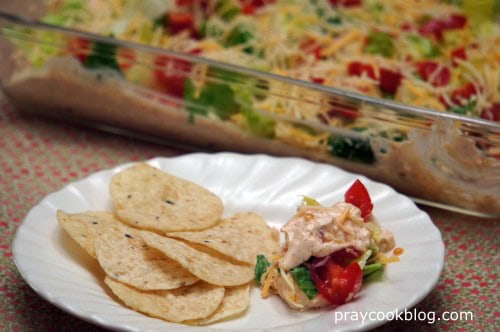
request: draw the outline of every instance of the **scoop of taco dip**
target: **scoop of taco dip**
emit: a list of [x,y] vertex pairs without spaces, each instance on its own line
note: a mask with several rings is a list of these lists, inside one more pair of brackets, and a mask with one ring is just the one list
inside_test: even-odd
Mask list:
[[403,253],[403,248],[395,248],[395,239],[392,233],[380,225],[372,212],[373,206],[367,188],[357,179],[347,191],[343,202],[339,202],[330,207],[323,206],[313,199],[305,196],[296,213],[281,229],[285,236],[285,242],[280,254],[269,261],[262,255],[257,256],[255,272],[256,280],[261,288],[262,297],[266,297],[273,293],[277,294],[291,307],[298,310],[305,310],[327,306],[338,306],[352,300],[360,290],[363,284],[381,278],[386,264],[399,261],[399,255]]

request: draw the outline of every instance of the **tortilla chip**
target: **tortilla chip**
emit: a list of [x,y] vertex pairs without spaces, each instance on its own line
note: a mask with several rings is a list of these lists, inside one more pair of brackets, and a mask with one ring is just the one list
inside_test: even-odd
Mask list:
[[121,282],[143,290],[165,290],[177,288],[195,283],[198,279],[190,273],[175,261],[167,257],[155,249],[148,246],[141,237],[140,231],[120,223],[116,223],[104,228],[95,241],[95,250],[98,261],[106,274]]
[[257,254],[264,254],[269,258],[278,253],[279,249],[279,236],[269,227],[264,219],[255,213],[248,212],[244,213],[236,214],[230,218],[224,219],[214,226],[206,230],[189,232],[177,232],[167,233],[166,235],[172,237],[180,238],[193,243],[197,243],[211,248],[240,262],[255,265]]
[[191,325],[206,325],[214,323],[226,319],[233,318],[238,315],[243,313],[248,307],[250,302],[250,288],[249,284],[245,284],[245,285],[233,287],[226,287],[225,290],[224,298],[221,304],[214,313],[207,317],[195,320],[188,321],[182,322]]
[[219,219],[223,210],[222,202],[217,196],[204,188],[194,183],[163,172],[145,163],[142,163],[131,167],[117,174],[111,179],[110,192],[116,213],[121,220],[134,227],[162,232],[180,231],[205,229],[214,225]]
[[153,291],[142,291],[117,281],[106,275],[105,282],[116,296],[126,304],[130,308],[148,315],[173,322],[181,322],[187,320],[201,319],[210,315],[218,308],[223,300],[225,291],[223,287],[214,286],[203,282],[199,282],[193,285],[173,290]]
[[58,209],[57,214],[57,219],[59,223],[65,230],[88,254],[94,258],[96,258],[94,247],[94,242],[98,233],[102,232],[102,228],[114,223],[118,223],[118,221],[112,212],[98,211],[92,211],[81,213],[70,214]]
[[146,231],[141,231],[142,236],[148,245],[159,250],[167,256],[176,261],[198,278],[212,284],[222,286],[235,286],[247,283],[254,278],[254,270],[252,266],[248,265],[239,264],[209,248],[194,244],[190,246],[183,242]]

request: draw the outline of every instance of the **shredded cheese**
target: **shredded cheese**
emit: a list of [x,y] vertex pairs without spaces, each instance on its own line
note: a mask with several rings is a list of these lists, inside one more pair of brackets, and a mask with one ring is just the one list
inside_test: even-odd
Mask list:
[[275,277],[278,275],[278,271],[276,266],[271,266],[273,267],[269,267],[265,280],[262,287],[261,293],[261,297],[263,298],[267,298],[271,286],[273,282]]
[[[328,2],[303,0],[277,0],[255,9],[253,13],[242,14],[245,2],[208,0],[203,8],[197,1],[191,6],[194,27],[199,30],[206,28],[206,35],[195,39],[185,30],[175,35],[169,35],[168,25],[154,25],[151,14],[155,10],[142,8],[155,3],[150,1],[118,0],[103,1],[93,0],[86,3],[84,11],[69,17],[67,25],[92,32],[109,35],[118,22],[125,24],[125,29],[113,37],[180,52],[199,49],[203,57],[261,70],[302,80],[310,81],[378,98],[386,97],[381,69],[388,69],[401,74],[402,78],[393,96],[396,101],[440,111],[455,111],[468,106],[467,115],[478,117],[495,103],[500,103],[500,25],[496,22],[486,22],[484,26],[475,26],[469,21],[464,27],[442,31],[441,41],[436,35],[422,33],[419,28],[431,20],[447,19],[452,15],[464,15],[462,9],[437,0],[401,0],[385,1],[377,0],[363,1],[361,5],[352,7],[332,6]],[[278,139],[296,146],[328,151],[327,134],[321,135],[308,131],[305,127],[288,124],[281,116],[317,123],[321,121],[331,127],[366,125],[359,120],[350,121],[329,113],[332,107],[325,95],[305,96],[302,88],[270,82],[266,100],[253,100],[255,107],[278,117],[275,132]],[[453,94],[468,82],[475,87],[474,103],[456,102]],[[435,62],[439,65],[425,80],[419,76],[416,64],[425,61]],[[168,13],[184,13],[188,10],[179,1],[161,5],[157,16],[164,15],[168,6]],[[366,46],[371,32],[384,32],[388,35],[387,45]],[[438,79],[442,67],[452,72],[450,82],[443,86],[436,87],[431,83]],[[63,0],[47,0],[50,12],[57,13],[64,10]],[[198,77],[196,95],[211,78],[196,72],[191,75]],[[348,68],[354,62],[362,63],[365,69],[353,73]],[[245,127],[245,118],[232,116],[229,120],[240,126]],[[228,38],[237,31],[242,32],[231,46],[227,45]],[[461,48],[465,50],[465,60],[452,55]],[[232,18],[226,17],[233,12]]]

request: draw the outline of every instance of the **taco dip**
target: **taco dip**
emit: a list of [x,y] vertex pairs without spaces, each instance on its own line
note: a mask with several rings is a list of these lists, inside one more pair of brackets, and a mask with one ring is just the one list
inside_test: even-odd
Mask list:
[[463,1],[297,0],[193,0],[155,1],[116,0],[110,1],[53,0],[49,1],[4,3],[0,5],[1,84],[5,95],[21,110],[168,143],[175,142],[206,149],[297,156],[332,164],[386,183],[421,202],[492,216],[500,216],[500,49],[500,26],[496,1]]

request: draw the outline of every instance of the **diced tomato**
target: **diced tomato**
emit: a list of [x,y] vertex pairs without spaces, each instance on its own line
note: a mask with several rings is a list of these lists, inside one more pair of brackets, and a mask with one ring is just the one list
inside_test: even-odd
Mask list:
[[408,22],[404,22],[400,24],[400,29],[403,31],[410,31],[412,27],[410,23]]
[[69,40],[68,48],[68,52],[76,57],[80,62],[81,63],[85,63],[86,60],[90,52],[91,46],[91,42],[88,40],[84,38],[80,37],[76,37]]
[[463,101],[466,101],[470,99],[470,98],[478,93],[474,84],[473,84],[469,82],[459,88],[453,91],[451,95],[451,99],[453,103],[461,105]]
[[492,121],[500,122],[500,103],[495,103],[489,108],[484,110],[481,114],[481,118]]
[[450,96],[451,104],[449,103],[442,97],[439,98],[440,102],[447,108],[448,108],[454,105],[464,105],[472,97],[478,93],[476,86],[469,82],[454,90],[453,90]]
[[355,107],[336,102],[337,101],[332,101],[329,103],[331,107],[329,111],[328,110],[327,115],[329,118],[342,117],[348,119],[355,119],[360,116],[359,115],[358,111]]
[[335,252],[331,254],[330,255],[330,259],[334,261],[335,263],[340,265],[344,267],[349,265],[352,261],[361,256],[361,252],[358,252],[356,249],[352,248],[347,248]]
[[351,263],[345,267],[337,263],[328,256],[326,263],[319,266],[308,265],[313,280],[321,295],[331,303],[337,305],[343,304],[351,300],[359,291],[361,287],[363,275],[362,270],[357,262]]
[[362,0],[329,0],[330,4],[333,6],[352,7],[357,7],[362,5]]
[[361,215],[365,220],[371,213],[373,209],[373,204],[370,196],[366,188],[362,182],[358,178],[346,192],[344,196],[345,202],[352,204],[357,207],[361,210]]
[[167,23],[168,21],[168,27],[170,34],[174,35],[186,30],[189,31],[192,37],[197,37],[198,34],[197,31],[192,13],[169,13]]
[[453,14],[442,22],[444,22],[444,24],[445,28],[450,30],[455,29],[461,29],[465,27],[467,23],[467,17],[463,15],[459,14]]
[[165,90],[170,95],[181,98],[184,96],[184,81],[191,67],[190,63],[186,61],[169,57],[165,55],[161,55],[156,58],[155,62],[156,68],[154,72],[157,81]]
[[311,76],[310,78],[312,82],[319,84],[323,84],[325,82],[325,78],[321,77],[315,77]]
[[177,6],[189,6],[193,5],[196,0],[176,0],[175,2]]
[[274,3],[276,1],[274,0],[249,0],[251,1],[245,0],[241,0],[240,2],[242,3],[243,7],[243,13],[248,14],[246,15],[253,14],[255,10],[268,4]]
[[431,61],[421,62],[417,63],[417,70],[421,78],[428,82],[437,87],[446,86],[449,82],[451,77],[451,73],[449,68],[443,65],[439,65],[438,63]]
[[442,40],[443,38],[443,31],[444,29],[442,21],[438,20],[430,20],[430,21],[421,26],[418,30],[422,35],[432,35],[438,40]]
[[243,14],[248,15],[253,15],[255,13],[256,7],[252,4],[246,4],[242,9]]
[[314,55],[316,59],[321,59],[322,55],[321,53],[322,51],[322,46],[316,39],[309,37],[305,39],[298,45],[300,49],[308,54],[312,54]]
[[376,79],[374,69],[372,65],[363,63],[358,61],[355,61],[348,64],[348,74],[351,76],[361,76],[365,74],[372,79]]
[[441,41],[443,39],[443,35],[444,31],[449,30],[460,29],[465,27],[467,23],[467,18],[463,15],[458,14],[454,14],[444,19],[432,19],[424,24],[419,28],[419,32],[424,35],[430,35],[434,36],[437,40]]
[[118,52],[117,58],[117,62],[119,63],[121,69],[124,70],[128,69],[134,64],[135,60],[135,55],[133,50],[128,48],[120,48]]
[[380,68],[380,80],[379,78],[380,88],[385,92],[391,94],[395,94],[397,90],[401,83],[402,78],[403,78],[402,74],[397,71],[385,68]]
[[451,56],[453,65],[457,67],[458,63],[456,60],[467,60],[467,55],[466,51],[464,47],[454,49],[451,53]]

